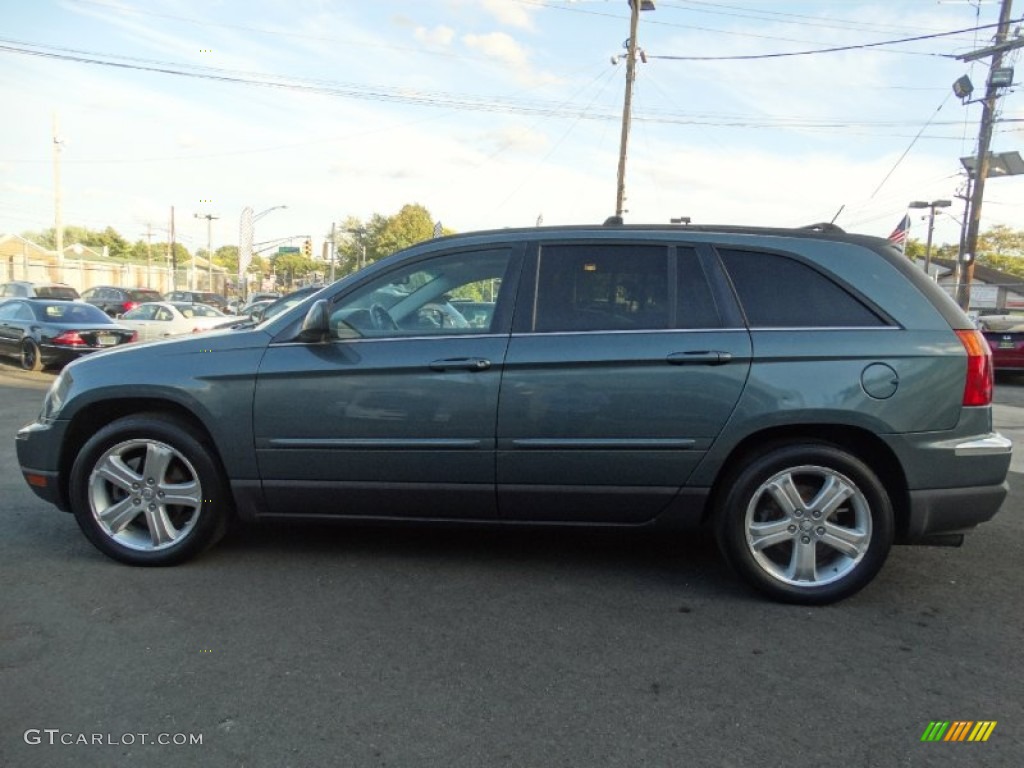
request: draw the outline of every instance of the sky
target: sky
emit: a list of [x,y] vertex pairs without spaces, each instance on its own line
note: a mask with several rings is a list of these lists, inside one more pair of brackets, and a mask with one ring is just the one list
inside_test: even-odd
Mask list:
[[[423,205],[447,228],[459,231],[519,226],[599,223],[614,212],[630,10],[625,0],[0,0],[0,91],[6,106],[0,125],[0,234],[41,230],[55,225],[54,124],[57,128],[63,222],[96,229],[112,226],[129,240],[166,240],[172,206],[177,238],[191,250],[206,246],[209,225],[214,247],[238,243],[241,210],[270,211],[256,223],[256,243],[311,237],[317,253],[333,222],[395,213],[407,202]],[[953,200],[935,219],[935,243],[957,243],[964,211],[961,158],[975,153],[982,106],[958,101],[950,85],[965,73],[983,93],[988,63],[965,64],[954,57],[991,44],[999,14],[998,2],[946,0],[656,0],[654,10],[641,12],[637,41],[647,61],[638,61],[625,180],[627,223],[661,223],[684,216],[699,224],[798,226],[830,220],[849,231],[888,236],[912,201]],[[981,225],[1022,228],[1023,176],[988,181]],[[1000,99],[993,151],[1024,150],[1024,110],[1017,86]],[[928,211],[913,210],[910,237],[925,240]]]

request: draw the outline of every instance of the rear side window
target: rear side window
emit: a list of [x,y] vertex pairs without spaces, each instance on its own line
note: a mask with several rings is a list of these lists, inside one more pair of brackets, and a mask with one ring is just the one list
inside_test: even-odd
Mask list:
[[665,329],[669,327],[668,252],[664,246],[630,245],[574,245],[547,246],[541,252],[534,330],[538,332]]
[[719,249],[719,254],[726,267],[746,316],[750,327],[866,327],[883,326],[887,323],[879,315],[839,284],[815,269],[797,260],[773,253]]
[[69,287],[55,286],[38,286],[35,290],[36,296],[40,297],[70,300],[74,300],[79,298],[78,293],[73,289]]

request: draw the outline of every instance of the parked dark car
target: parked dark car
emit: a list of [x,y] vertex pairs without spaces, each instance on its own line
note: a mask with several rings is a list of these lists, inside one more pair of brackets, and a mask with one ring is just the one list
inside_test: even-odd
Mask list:
[[0,298],[13,297],[58,299],[65,300],[75,300],[80,298],[78,292],[72,287],[63,283],[53,283],[22,281],[14,281],[0,285]]
[[261,322],[289,309],[322,289],[323,285],[312,285],[301,288],[279,297],[264,305],[250,307],[248,311],[243,308],[243,312],[249,315],[255,322]]
[[[828,224],[805,229],[617,226],[503,230],[437,238],[375,263],[258,325],[115,351],[70,365],[47,393],[39,417],[16,436],[20,468],[34,493],[73,514],[87,537],[105,554],[129,564],[160,565],[183,562],[217,541],[232,514],[246,520],[309,518],[670,530],[711,527],[727,560],[746,581],[775,599],[810,604],[836,601],[866,586],[881,568],[893,543],[953,544],[997,512],[1007,492],[1011,442],[992,430],[992,368],[988,345],[948,295],[883,239],[845,234]],[[437,308],[494,296],[487,324],[429,322]]]
[[137,307],[142,303],[163,301],[162,294],[155,290],[143,288],[124,288],[112,286],[96,286],[83,292],[81,299],[99,308],[112,317],[117,317]]
[[17,357],[24,369],[37,371],[47,366],[63,365],[86,354],[134,341],[136,337],[134,332],[113,322],[105,313],[84,302],[49,299],[9,299],[0,303],[0,354]]
[[223,312],[228,313],[232,312],[227,299],[222,294],[211,292],[180,290],[178,291],[173,291],[166,296],[166,301],[200,303],[210,305]]

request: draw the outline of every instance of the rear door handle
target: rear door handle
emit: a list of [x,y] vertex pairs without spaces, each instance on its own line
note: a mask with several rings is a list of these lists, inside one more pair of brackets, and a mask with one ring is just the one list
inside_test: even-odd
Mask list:
[[429,365],[431,370],[441,372],[455,370],[463,370],[473,372],[481,372],[491,368],[491,361],[483,358],[452,358],[432,361]]
[[672,353],[667,356],[666,360],[669,364],[676,365],[720,365],[725,364],[731,361],[732,357],[731,353],[721,351],[709,350],[697,350]]

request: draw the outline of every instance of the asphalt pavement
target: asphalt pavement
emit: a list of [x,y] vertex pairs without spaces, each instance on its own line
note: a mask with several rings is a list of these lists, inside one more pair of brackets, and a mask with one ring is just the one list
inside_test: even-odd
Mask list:
[[[430,766],[486,768],[490,766],[869,766],[1024,766],[1024,601],[1024,463],[1015,460],[1011,496],[996,519],[974,532],[961,549],[896,547],[878,579],[860,594],[833,607],[807,608],[771,604],[747,591],[724,565],[709,539],[624,534],[395,530],[319,525],[242,528],[200,559],[173,569],[132,568],[109,561],[86,542],[72,519],[35,498],[17,472],[12,433],[37,412],[48,376],[1,368],[0,378],[0,571],[0,766]],[[996,721],[985,743],[920,741],[931,721]],[[1024,442],[1024,381],[997,386],[997,426]]]

